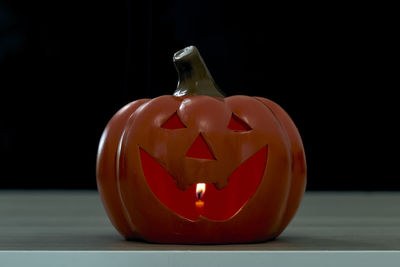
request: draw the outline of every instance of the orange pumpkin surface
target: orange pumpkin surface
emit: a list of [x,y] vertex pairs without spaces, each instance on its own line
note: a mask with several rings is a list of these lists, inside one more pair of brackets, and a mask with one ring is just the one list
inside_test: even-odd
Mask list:
[[97,162],[97,178],[98,188],[106,211],[116,229],[127,239],[141,239],[152,242],[171,243],[224,243],[265,241],[276,237],[283,231],[295,214],[305,189],[306,179],[306,167],[304,149],[298,130],[286,112],[275,103],[265,98],[239,95],[224,97],[215,84],[196,48],[192,46],[178,52],[173,56],[179,75],[178,88],[173,95],[166,95],[151,99],[137,100],[127,105],[117,112],[106,127],[100,141]]

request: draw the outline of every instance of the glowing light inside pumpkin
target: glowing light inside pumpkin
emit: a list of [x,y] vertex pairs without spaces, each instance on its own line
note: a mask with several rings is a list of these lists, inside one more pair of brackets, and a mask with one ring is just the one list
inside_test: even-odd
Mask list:
[[206,184],[204,183],[197,183],[196,188],[196,197],[200,200],[204,194],[206,190]]
[[204,183],[200,183],[196,184],[196,196],[198,200],[195,203],[197,212],[200,214],[202,214],[204,206],[204,201],[201,200],[206,190],[206,184]]

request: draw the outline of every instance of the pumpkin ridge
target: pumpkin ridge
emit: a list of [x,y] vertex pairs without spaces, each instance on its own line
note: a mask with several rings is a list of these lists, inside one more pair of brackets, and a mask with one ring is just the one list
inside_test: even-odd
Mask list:
[[285,143],[288,149],[289,157],[288,156],[289,162],[289,166],[290,166],[288,174],[288,179],[287,192],[284,205],[282,206],[284,210],[283,209],[282,214],[279,219],[279,223],[276,225],[281,225],[283,220],[284,220],[288,207],[288,202],[290,194],[293,175],[292,177],[292,160],[293,162],[291,150],[292,151],[290,139],[286,129],[278,117],[272,109],[265,103],[258,98],[260,97],[254,97],[254,98],[265,106],[271,113],[275,119],[278,123],[284,135]]
[[116,178],[117,190],[120,202],[123,210],[123,214],[126,219],[127,222],[130,227],[132,232],[136,233],[136,235],[140,238],[142,238],[139,234],[140,231],[135,230],[138,228],[133,224],[131,217],[123,199],[121,190],[120,181],[120,176],[121,158],[121,154],[123,143],[125,143],[125,147],[127,141],[124,142],[125,136],[130,127],[133,123],[136,117],[137,112],[141,110],[140,109],[142,106],[151,102],[151,99],[150,99],[139,106],[129,117],[121,134],[118,145],[116,159],[115,158],[116,170]]
[[[267,102],[275,106],[277,109],[282,111],[284,116],[286,116],[281,119],[285,119],[291,121],[295,131],[296,131],[299,136],[298,130],[289,116],[279,105],[270,100],[266,99],[265,103],[262,98],[254,97],[259,101],[265,105],[266,107],[270,109],[273,114],[277,117],[281,125],[285,130],[287,137],[290,142],[290,152],[291,156],[290,157],[291,162],[290,175],[291,173],[288,196],[286,201],[289,202],[290,198],[293,194],[299,194],[298,188],[292,185],[294,178],[300,179],[304,179],[304,183],[303,187],[300,191],[304,193],[305,188],[306,184],[306,170],[304,176],[297,174],[297,176],[293,178],[294,173],[293,172],[293,162],[295,162],[293,156],[293,151],[292,140],[289,135],[288,131],[289,129],[284,126],[278,116],[266,102]],[[280,228],[276,231],[275,236],[279,235],[286,227],[295,214],[299,204],[297,201],[297,207],[294,208],[294,212],[290,210],[290,204],[294,205],[292,199],[292,203],[287,203],[283,216],[280,223]],[[304,154],[304,149],[300,136],[299,135],[300,141],[299,146]],[[304,168],[306,168],[305,158],[305,154],[304,157]],[[297,185],[298,181],[294,184]]]

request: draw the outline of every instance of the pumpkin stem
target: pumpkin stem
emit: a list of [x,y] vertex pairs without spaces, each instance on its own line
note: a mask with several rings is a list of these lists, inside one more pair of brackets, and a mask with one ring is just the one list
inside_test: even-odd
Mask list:
[[194,46],[189,46],[175,53],[173,57],[173,61],[175,65],[176,69],[178,73],[178,81],[177,88],[173,95],[177,96],[192,95],[205,95],[217,97],[224,97],[224,95],[215,83],[197,48]]

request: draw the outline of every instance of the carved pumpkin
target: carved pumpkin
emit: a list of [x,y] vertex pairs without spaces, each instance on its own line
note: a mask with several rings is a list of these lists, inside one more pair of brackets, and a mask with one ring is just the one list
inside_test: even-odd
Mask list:
[[305,154],[300,136],[294,124],[285,111],[272,101],[260,97],[238,96],[224,97],[215,84],[196,48],[192,46],[175,53],[174,60],[179,76],[178,87],[173,95],[166,95],[151,99],[137,100],[123,107],[109,122],[100,141],[97,162],[97,176],[98,188],[106,211],[116,229],[127,239],[143,239],[151,242],[174,243],[222,243],[263,241],[277,237],[288,224],[296,212],[305,189],[306,179]]

